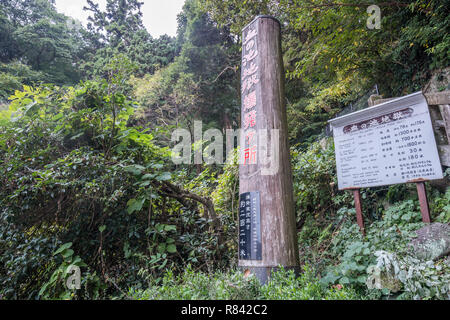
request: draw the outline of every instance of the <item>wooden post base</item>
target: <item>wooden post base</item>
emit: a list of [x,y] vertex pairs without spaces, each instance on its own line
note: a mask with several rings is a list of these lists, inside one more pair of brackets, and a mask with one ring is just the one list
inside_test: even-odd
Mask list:
[[[277,271],[281,269],[280,267],[252,267],[240,266],[239,269],[245,274],[243,275],[250,274],[254,274],[261,284],[262,285],[264,285],[269,280],[272,273]],[[299,266],[290,266],[292,267],[286,266],[281,267],[286,271],[293,270],[296,277],[300,276],[300,271],[301,271]]]

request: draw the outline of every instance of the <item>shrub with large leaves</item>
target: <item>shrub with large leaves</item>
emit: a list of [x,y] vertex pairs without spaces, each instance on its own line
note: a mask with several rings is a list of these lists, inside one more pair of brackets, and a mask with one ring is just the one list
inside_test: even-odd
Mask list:
[[[145,270],[156,276],[172,264],[183,268],[183,262],[203,265],[205,260],[219,261],[216,235],[209,232],[210,221],[204,218],[195,202],[183,198],[184,191],[175,185],[177,177],[171,171],[169,148],[159,146],[149,130],[130,126],[128,121],[137,106],[127,93],[125,64],[118,57],[109,67],[109,79],[85,82],[75,87],[44,86],[35,88],[25,85],[22,91],[16,91],[9,106],[11,117],[0,122],[0,171],[4,173],[0,178],[0,205],[6,223],[0,225],[0,257],[2,264],[0,268],[0,295],[9,298],[81,298],[61,290],[62,273],[54,273],[62,267],[58,257],[51,254],[63,243],[73,242],[71,249],[87,266],[82,265],[82,277],[99,277],[103,291],[84,290],[84,297],[104,297],[109,294],[120,294],[120,287],[146,282],[139,270]],[[202,200],[191,193],[189,196]]]

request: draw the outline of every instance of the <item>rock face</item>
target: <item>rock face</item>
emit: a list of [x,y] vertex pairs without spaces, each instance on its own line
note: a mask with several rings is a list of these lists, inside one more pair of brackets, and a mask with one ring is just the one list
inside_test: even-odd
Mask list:
[[448,255],[450,252],[450,226],[445,224],[439,223],[432,223],[417,230],[417,237],[411,241],[409,245],[412,250],[414,255],[419,259],[424,260],[435,260],[444,256]]

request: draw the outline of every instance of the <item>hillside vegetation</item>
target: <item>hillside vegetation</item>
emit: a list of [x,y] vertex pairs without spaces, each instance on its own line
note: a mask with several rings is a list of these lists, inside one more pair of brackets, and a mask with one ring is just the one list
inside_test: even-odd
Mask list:
[[[450,61],[450,7],[446,1],[424,0],[401,2],[372,1],[382,8],[381,29],[368,29],[366,7],[357,1],[262,0],[256,1],[220,0],[187,0],[178,18],[178,35],[153,38],[143,26],[139,0],[108,0],[105,12],[90,0],[85,9],[92,15],[87,27],[57,12],[53,0],[4,0],[0,5],[0,299],[388,299],[450,299],[450,264],[443,259],[419,261],[407,246],[417,230],[423,226],[415,186],[403,184],[362,190],[367,235],[362,236],[357,226],[352,194],[338,191],[333,142],[324,132],[327,121],[362,96],[372,93],[376,84],[383,97],[400,96],[423,89],[433,75],[442,84]],[[281,22],[289,137],[293,175],[297,234],[303,273],[297,278],[289,271],[279,270],[265,286],[237,270],[237,238],[239,181],[236,150],[225,164],[174,165],[171,159],[171,134],[176,127],[194,131],[194,121],[201,120],[204,128],[237,129],[240,123],[241,28],[260,14],[274,15]],[[450,190],[426,184],[434,222],[450,224]],[[71,290],[66,287],[69,266],[81,267],[81,290]],[[377,272],[391,282],[379,289],[370,284]],[[444,167],[447,184],[450,170]],[[437,90],[449,90],[444,84]]]

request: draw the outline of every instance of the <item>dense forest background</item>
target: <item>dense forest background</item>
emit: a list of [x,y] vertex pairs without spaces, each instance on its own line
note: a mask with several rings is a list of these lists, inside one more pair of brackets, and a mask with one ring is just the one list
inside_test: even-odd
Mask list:
[[[398,1],[370,1],[381,6],[381,29],[367,29],[367,5],[356,1],[265,0],[251,1],[221,0],[187,0],[178,18],[177,37],[152,37],[143,26],[139,0],[108,0],[104,12],[91,0],[84,4],[91,17],[87,26],[57,12],[53,0],[1,0],[0,7],[0,202],[0,299],[95,299],[106,298],[139,299],[374,299],[387,298],[450,299],[450,266],[444,259],[423,261],[412,255],[407,245],[417,229],[423,226],[414,186],[400,185],[362,190],[367,231],[364,237],[356,227],[352,195],[337,190],[333,143],[325,133],[326,122],[351,104],[367,104],[367,98],[376,88],[383,97],[400,96],[430,87],[431,81],[435,90],[448,90],[450,41],[449,2],[436,0]],[[271,14],[280,20],[282,27],[286,95],[300,255],[304,273],[297,279],[292,273],[280,271],[263,287],[253,278],[237,271],[238,169],[235,152],[226,164],[174,165],[171,160],[171,132],[178,127],[193,131],[194,120],[202,120],[203,128],[236,129],[240,122],[240,55],[242,27],[259,14]],[[428,185],[433,221],[450,223],[450,188]],[[65,285],[69,266],[81,267],[81,290],[69,290]],[[383,286],[370,285],[377,276]]]

